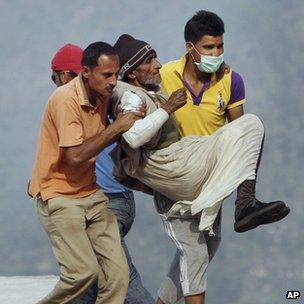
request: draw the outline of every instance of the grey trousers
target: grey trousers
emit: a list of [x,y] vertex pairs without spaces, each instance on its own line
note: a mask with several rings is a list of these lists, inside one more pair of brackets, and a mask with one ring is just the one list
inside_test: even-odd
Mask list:
[[173,242],[177,249],[171,264],[169,270],[158,291],[158,297],[166,304],[174,304],[186,296],[204,293],[207,287],[207,269],[210,262],[214,256],[219,246],[221,239],[221,209],[213,225],[214,236],[210,236],[208,232],[199,231],[199,216],[195,217],[179,218],[171,218],[167,219],[164,215],[174,203],[164,196],[155,192],[154,199],[156,208],[162,218],[165,230],[168,235]]

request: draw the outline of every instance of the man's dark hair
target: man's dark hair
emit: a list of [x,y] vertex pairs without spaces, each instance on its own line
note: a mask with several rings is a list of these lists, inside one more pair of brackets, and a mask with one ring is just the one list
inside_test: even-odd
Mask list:
[[186,23],[184,31],[184,37],[186,42],[189,41],[195,43],[203,37],[204,35],[217,36],[223,35],[224,31],[225,31],[224,27],[224,23],[220,17],[214,13],[209,11],[200,10]]
[[86,66],[90,68],[95,68],[98,64],[98,60],[101,55],[117,55],[117,53],[113,47],[109,44],[104,42],[95,42],[91,44],[84,50],[82,60],[82,66]]

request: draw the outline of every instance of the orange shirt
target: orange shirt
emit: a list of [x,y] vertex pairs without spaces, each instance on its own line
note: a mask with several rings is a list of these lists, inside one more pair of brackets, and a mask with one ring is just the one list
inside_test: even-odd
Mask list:
[[76,167],[68,166],[62,159],[62,148],[67,147],[76,146],[82,144],[84,140],[90,138],[105,129],[106,115],[106,110],[101,106],[95,107],[90,104],[87,95],[82,79],[80,75],[67,84],[55,90],[48,102],[44,113],[41,128],[36,159],[29,188],[29,194],[34,197],[41,196],[43,201],[58,196],[64,196],[78,198],[87,196],[99,189],[96,183],[95,170],[95,157]]

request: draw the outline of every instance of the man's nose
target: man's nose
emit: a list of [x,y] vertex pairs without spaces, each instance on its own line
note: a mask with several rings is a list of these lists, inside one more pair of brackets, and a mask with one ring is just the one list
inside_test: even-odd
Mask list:
[[212,52],[212,56],[216,56],[216,57],[220,56],[223,52],[223,48],[221,47],[215,47]]
[[156,58],[154,63],[155,65],[153,66],[157,69],[160,69],[162,66],[160,62],[159,62]]
[[109,82],[109,84],[113,87],[115,87],[117,83],[117,76],[115,75],[116,76],[112,76]]

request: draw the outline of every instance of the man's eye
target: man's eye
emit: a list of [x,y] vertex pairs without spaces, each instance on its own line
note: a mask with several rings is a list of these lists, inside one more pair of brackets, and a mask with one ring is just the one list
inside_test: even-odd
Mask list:
[[153,59],[156,59],[156,57],[148,57],[144,62],[144,63],[148,63],[147,64],[152,62]]
[[105,73],[102,75],[106,78],[108,78],[112,76],[112,74],[110,73]]

